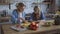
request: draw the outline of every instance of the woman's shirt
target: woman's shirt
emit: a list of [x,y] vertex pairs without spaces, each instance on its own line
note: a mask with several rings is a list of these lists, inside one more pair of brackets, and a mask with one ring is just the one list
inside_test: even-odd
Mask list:
[[16,23],[21,23],[18,19],[18,18],[23,17],[25,20],[25,12],[23,12],[20,14],[19,15],[16,9],[14,11],[13,9],[12,16],[11,20],[13,24]]
[[[23,16],[23,12],[19,13],[19,16],[17,17],[25,19]],[[21,20],[20,18],[20,22],[24,22]]]

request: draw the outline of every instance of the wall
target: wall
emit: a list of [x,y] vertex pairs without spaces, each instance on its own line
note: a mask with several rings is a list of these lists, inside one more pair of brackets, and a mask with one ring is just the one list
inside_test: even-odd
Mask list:
[[56,0],[56,12],[60,7],[59,8],[60,5],[60,0]]
[[[14,4],[11,4],[11,9],[9,9],[9,5],[0,5],[0,10],[8,10],[8,12],[10,15],[13,10],[13,9],[17,8],[15,6],[17,2],[24,1],[23,3],[27,4],[26,5],[25,13],[26,12],[27,13],[32,13],[33,11],[33,7],[31,7],[31,3],[37,0],[32,0],[34,1],[30,0],[29,1],[27,0],[11,0],[10,2]],[[45,12],[47,7],[47,6],[43,4],[39,6],[41,10],[39,10]],[[41,2],[44,0],[39,0]],[[30,12],[28,12],[28,11],[29,11]]]
[[5,10],[9,9],[9,5],[0,5],[0,10]]

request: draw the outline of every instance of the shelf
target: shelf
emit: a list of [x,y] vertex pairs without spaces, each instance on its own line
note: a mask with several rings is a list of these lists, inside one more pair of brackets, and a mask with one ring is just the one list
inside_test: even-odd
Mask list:
[[0,3],[0,5],[9,5],[9,3]]
[[50,2],[42,2],[42,4],[50,4]]
[[0,0],[0,5],[9,5],[10,1],[8,0]]
[[50,4],[50,2],[40,2],[42,3],[36,2],[31,3],[36,5],[37,4]]

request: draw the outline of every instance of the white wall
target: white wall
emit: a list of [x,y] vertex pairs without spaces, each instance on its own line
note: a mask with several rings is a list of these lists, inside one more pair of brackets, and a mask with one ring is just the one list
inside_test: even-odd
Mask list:
[[[25,11],[27,13],[32,13],[33,11],[33,7],[31,7],[31,3],[35,1],[36,0],[31,1],[33,0],[27,1],[29,0],[11,0],[10,2],[14,4],[11,5],[11,9],[9,9],[9,5],[0,5],[0,10],[8,10],[8,12],[10,15],[13,10],[13,9],[17,8],[15,6],[17,2],[24,1],[23,4],[24,2],[26,6]],[[41,11],[45,12],[47,7],[47,6],[42,4],[41,6],[40,4],[40,7]],[[44,0],[39,0],[41,2]]]

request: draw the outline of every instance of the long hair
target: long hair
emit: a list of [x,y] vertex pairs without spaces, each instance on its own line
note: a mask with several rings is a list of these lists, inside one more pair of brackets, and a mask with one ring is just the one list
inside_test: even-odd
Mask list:
[[[34,13],[33,12],[35,18],[39,16],[40,18],[41,13],[38,6],[36,6],[35,5],[34,10],[35,13],[35,10],[39,9],[38,10],[38,14],[37,15]],[[36,9],[36,8],[37,8],[37,9]]]

